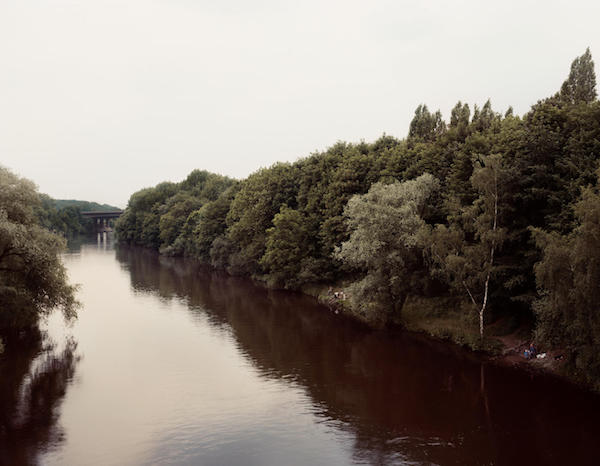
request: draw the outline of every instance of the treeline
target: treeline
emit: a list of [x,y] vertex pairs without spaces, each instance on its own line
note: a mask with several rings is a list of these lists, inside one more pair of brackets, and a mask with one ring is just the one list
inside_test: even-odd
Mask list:
[[248,275],[277,287],[299,289],[315,284],[342,284],[349,299],[343,304],[360,318],[381,325],[398,319],[409,300],[448,297],[464,302],[483,336],[484,326],[500,316],[535,318],[535,337],[539,344],[564,349],[573,372],[600,386],[600,202],[597,173],[600,153],[600,104],[597,99],[593,60],[588,50],[573,62],[569,76],[556,94],[535,104],[522,118],[510,109],[503,114],[494,111],[489,101],[480,107],[458,102],[447,121],[423,104],[417,108],[406,138],[400,140],[385,134],[373,143],[340,143],[293,163],[279,163],[259,170],[240,182],[203,171],[194,171],[182,183],[166,183],[134,193],[116,228],[121,241],[146,246],[166,254],[191,256],[234,274]]
[[36,214],[42,226],[53,232],[57,233],[67,238],[72,238],[78,235],[90,234],[95,232],[95,226],[92,218],[83,217],[81,213],[85,211],[100,211],[121,210],[117,208],[106,204],[99,204],[95,202],[75,200],[64,200],[54,199],[44,194],[39,194],[40,202],[35,208]]

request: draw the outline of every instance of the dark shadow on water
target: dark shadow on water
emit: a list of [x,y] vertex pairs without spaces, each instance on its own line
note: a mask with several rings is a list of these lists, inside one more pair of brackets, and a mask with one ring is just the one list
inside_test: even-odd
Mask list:
[[64,434],[58,421],[59,407],[64,398],[69,383],[72,379],[79,359],[76,353],[76,343],[71,339],[59,348],[37,329],[1,334],[6,349],[0,356],[0,466],[15,466],[37,464],[37,455],[61,444],[64,439]]
[[533,375],[509,368],[495,366],[462,349],[401,332],[391,333],[371,331],[333,314],[310,298],[299,294],[266,290],[248,280],[210,271],[191,261],[161,257],[151,252],[119,246],[116,258],[130,274],[132,287],[139,292],[155,294],[166,300],[177,299],[185,301],[191,312],[208,319],[216,327],[231,329],[239,348],[264,377],[286,380],[304,388],[311,398],[315,415],[354,436],[354,460],[370,464],[538,465],[595,464],[600,455],[600,421],[600,398],[550,376]]

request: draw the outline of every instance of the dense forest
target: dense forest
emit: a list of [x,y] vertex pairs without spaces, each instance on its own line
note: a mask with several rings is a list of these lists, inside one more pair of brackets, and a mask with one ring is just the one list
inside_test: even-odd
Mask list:
[[158,250],[164,254],[190,256],[218,268],[264,281],[270,286],[303,290],[334,288],[340,308],[377,327],[428,316],[437,323],[438,333],[474,347],[485,345],[493,326],[500,321],[505,331],[530,328],[539,347],[561,349],[567,358],[566,371],[600,389],[600,202],[598,162],[600,155],[600,103],[597,99],[594,66],[589,49],[574,61],[567,79],[556,94],[538,102],[523,116],[494,111],[489,101],[480,107],[457,102],[447,121],[424,105],[417,107],[405,139],[384,135],[374,142],[341,143],[292,163],[280,163],[261,169],[240,181],[196,169],[181,183],[166,182],[134,193],[116,227],[121,241]]

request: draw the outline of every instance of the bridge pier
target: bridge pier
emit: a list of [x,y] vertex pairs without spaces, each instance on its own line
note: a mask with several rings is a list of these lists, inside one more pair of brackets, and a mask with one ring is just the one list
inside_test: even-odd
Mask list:
[[102,244],[103,249],[106,249],[107,244],[108,240],[108,234],[107,230],[102,232],[97,232],[97,245],[99,248]]

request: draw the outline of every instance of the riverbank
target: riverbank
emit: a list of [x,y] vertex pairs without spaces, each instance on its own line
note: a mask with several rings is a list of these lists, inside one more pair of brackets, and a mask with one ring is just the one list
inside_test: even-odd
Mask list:
[[[448,297],[422,298],[409,298],[397,318],[383,324],[379,321],[373,322],[353,306],[352,296],[348,291],[349,282],[340,281],[333,284],[312,284],[301,287],[297,292],[314,298],[337,316],[357,322],[366,327],[382,330],[400,328],[434,342],[466,349],[474,355],[482,356],[497,365],[516,368],[529,372],[549,374],[571,382],[593,391],[593,387],[587,385],[565,370],[566,356],[556,361],[554,357],[564,353],[557,350],[549,351],[545,348],[538,348],[542,352],[546,352],[547,358],[526,360],[522,354],[531,341],[532,326],[520,325],[505,319],[486,325],[486,337],[482,346],[479,336],[477,315],[467,304],[456,298]],[[212,271],[219,271],[229,275],[225,270],[217,269],[194,258],[187,259]],[[264,289],[274,289],[266,281],[245,276]],[[170,257],[147,248],[139,248],[163,258]]]
[[[409,298],[403,307],[399,316],[387,324],[392,327],[400,327],[407,331],[435,341],[464,348],[476,354],[484,355],[487,360],[504,367],[511,367],[532,373],[543,373],[563,379],[593,392],[593,388],[565,370],[566,356],[564,349],[538,348],[538,354],[534,357],[527,359],[524,355],[532,340],[533,325],[518,325],[506,319],[500,319],[486,326],[486,335],[482,344],[480,337],[477,317],[467,303],[452,297],[437,297],[433,298]],[[316,298],[320,303],[326,305],[335,313],[347,318],[356,320],[369,327],[378,328],[380,323],[371,322],[354,307],[351,297],[339,283],[335,286],[316,285],[304,287],[301,291]]]

